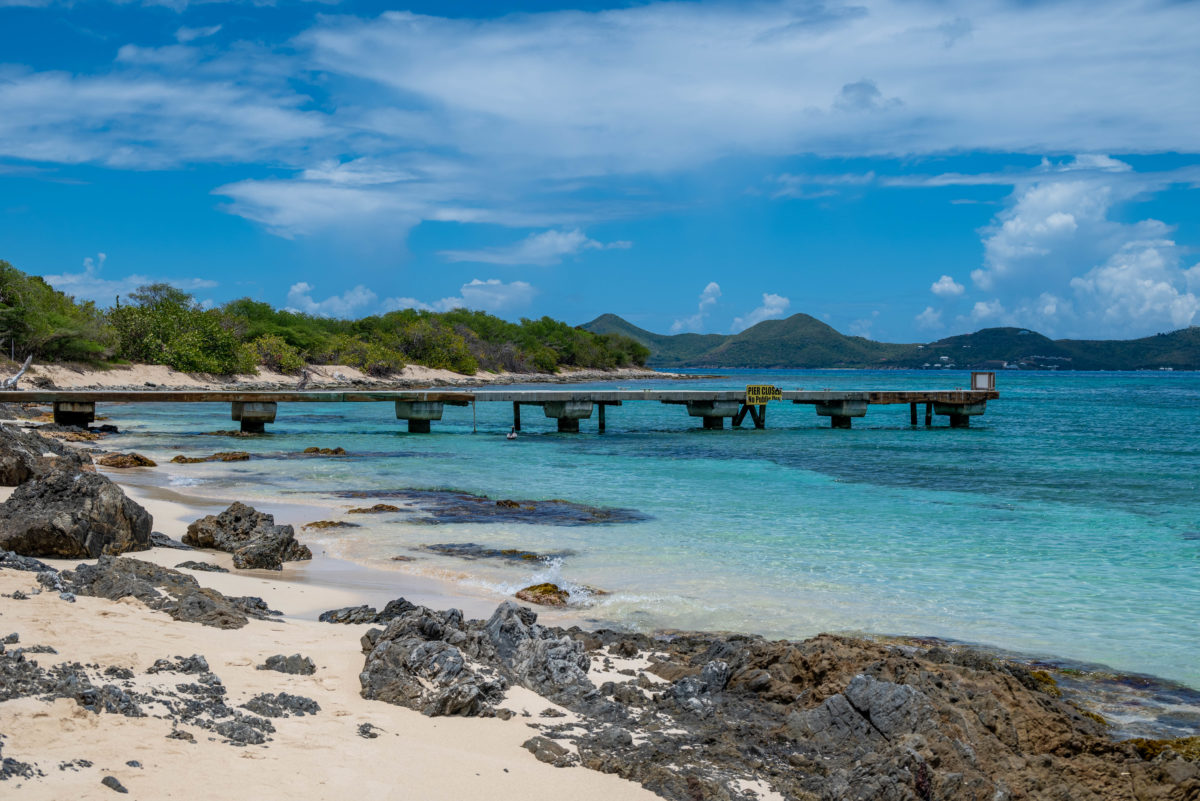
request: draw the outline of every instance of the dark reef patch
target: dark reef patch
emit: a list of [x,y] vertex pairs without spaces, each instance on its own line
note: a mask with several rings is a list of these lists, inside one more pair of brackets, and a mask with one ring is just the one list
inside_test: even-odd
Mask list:
[[399,489],[395,490],[351,491],[338,493],[339,497],[353,499],[377,499],[400,500],[411,506],[414,515],[407,521],[431,525],[461,523],[519,523],[567,526],[594,525],[643,521],[649,519],[647,515],[632,509],[597,507],[559,499],[543,500],[497,500],[484,496],[451,489]]
[[519,563],[542,562],[574,555],[574,551],[566,550],[553,552],[541,553],[520,549],[497,549],[473,543],[442,543],[421,546],[423,550],[435,553],[469,560],[490,559]]

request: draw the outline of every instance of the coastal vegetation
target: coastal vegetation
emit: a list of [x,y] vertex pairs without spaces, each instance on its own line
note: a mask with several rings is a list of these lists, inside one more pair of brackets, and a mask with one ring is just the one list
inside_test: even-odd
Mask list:
[[28,275],[0,260],[0,336],[9,355],[17,359],[31,354],[38,362],[135,363],[162,364],[184,372],[217,374],[250,373],[259,365],[284,374],[299,374],[307,364],[343,364],[375,376],[387,376],[412,363],[471,375],[479,371],[556,372],[564,367],[609,369],[644,364],[650,350],[622,334],[590,332],[547,317],[510,322],[481,311],[459,309],[440,313],[408,309],[352,320],[313,316],[242,297],[217,307],[207,307],[186,291],[162,283],[142,286],[104,310],[91,301],[80,302],[48,285],[41,277]]
[[1055,340],[1027,329],[1011,327],[991,328],[925,343],[897,344],[844,335],[827,324],[806,314],[761,322],[737,334],[695,334],[659,335],[638,327],[616,315],[606,313],[581,327],[595,333],[626,336],[651,349],[647,364],[654,367],[747,368],[1004,369],[1061,370],[1134,370],[1151,369],[1200,370],[1200,326],[1133,340]]

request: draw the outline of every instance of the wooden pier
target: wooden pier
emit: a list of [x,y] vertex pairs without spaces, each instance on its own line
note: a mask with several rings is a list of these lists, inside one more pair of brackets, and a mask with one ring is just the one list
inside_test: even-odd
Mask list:
[[[441,420],[445,406],[468,406],[483,403],[512,403],[514,430],[521,430],[521,407],[539,407],[546,418],[554,419],[559,432],[579,432],[581,422],[596,414],[598,431],[606,431],[606,408],[636,402],[684,406],[689,417],[700,418],[704,429],[724,429],[726,420],[739,427],[748,416],[756,428],[766,428],[768,402],[762,402],[757,386],[740,391],[631,389],[527,390],[303,391],[0,391],[0,401],[52,404],[56,424],[86,426],[95,419],[96,404],[165,403],[230,403],[232,420],[239,422],[243,432],[262,433],[266,425],[275,422],[279,404],[302,403],[394,403],[396,419],[405,420],[411,433],[428,433],[432,422]],[[951,428],[968,428],[972,417],[984,414],[987,402],[999,398],[992,374],[973,374],[971,390],[778,390],[771,387],[773,401],[814,406],[817,415],[830,418],[832,428],[850,429],[852,419],[864,417],[871,406],[909,405],[909,424],[918,425],[920,407],[924,405],[924,426],[932,426],[934,415],[947,417]]]

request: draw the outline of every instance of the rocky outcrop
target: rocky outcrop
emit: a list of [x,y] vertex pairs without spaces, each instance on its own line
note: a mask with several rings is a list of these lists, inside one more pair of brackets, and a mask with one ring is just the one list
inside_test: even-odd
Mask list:
[[148,512],[125,495],[121,488],[104,476],[96,473],[60,470],[20,485],[0,507],[0,548],[31,556],[85,559],[149,549],[152,519]]
[[[1190,743],[1157,741],[1154,747],[1111,740],[1104,723],[1061,697],[1052,678],[1024,666],[963,649],[889,644],[825,635],[803,642],[771,642],[752,636],[688,634],[654,637],[613,632],[566,631],[538,626],[534,611],[507,602],[487,621],[466,621],[458,611],[438,612],[416,606],[363,637],[362,695],[431,714],[488,715],[509,712],[496,707],[507,685],[524,686],[577,713],[577,724],[530,724],[542,731],[524,746],[539,759],[558,766],[577,764],[626,777],[669,799],[740,799],[745,787],[757,785],[790,799],[927,801],[1044,799],[1189,801],[1200,797],[1200,767],[1188,758]],[[592,684],[588,674],[589,662],[636,658],[650,659],[649,671],[622,668],[629,681]]]
[[249,452],[236,451],[231,452],[220,452],[202,457],[190,457],[180,454],[171,459],[171,463],[186,464],[192,464],[210,462],[234,462],[247,461],[251,458]]
[[17,486],[31,479],[44,476],[59,469],[77,470],[91,461],[90,457],[63,444],[56,440],[40,436],[36,433],[7,425],[0,425],[0,486]]
[[141,467],[156,467],[157,463],[147,457],[132,451],[131,453],[110,453],[99,457],[96,461],[98,465],[111,468],[123,469]]
[[[65,571],[42,582],[48,586],[80,595],[101,597],[113,600],[129,597],[137,598],[148,607],[168,613],[173,619],[226,629],[240,628],[248,624],[248,618],[269,619],[279,613],[269,609],[261,598],[226,596],[210,588],[201,587],[194,577],[147,562],[130,558],[102,556],[96,565],[81,564],[72,571]],[[39,574],[39,581],[48,574]]]
[[295,540],[293,527],[289,525],[276,525],[272,515],[260,512],[237,501],[221,514],[207,516],[190,524],[183,538],[183,543],[194,547],[221,550],[233,554],[233,565],[241,570],[254,568],[281,570],[283,561],[290,561],[311,559],[312,555],[309,549]]
[[372,607],[365,605],[330,610],[320,614],[318,620],[322,622],[344,624],[385,624],[418,607],[404,599],[400,598],[389,602],[381,612]]

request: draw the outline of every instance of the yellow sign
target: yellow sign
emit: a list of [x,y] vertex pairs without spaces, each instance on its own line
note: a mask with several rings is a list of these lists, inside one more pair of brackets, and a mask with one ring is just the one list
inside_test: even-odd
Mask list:
[[772,385],[747,385],[746,390],[746,398],[745,403],[751,405],[760,405],[772,400],[782,400],[782,390]]

